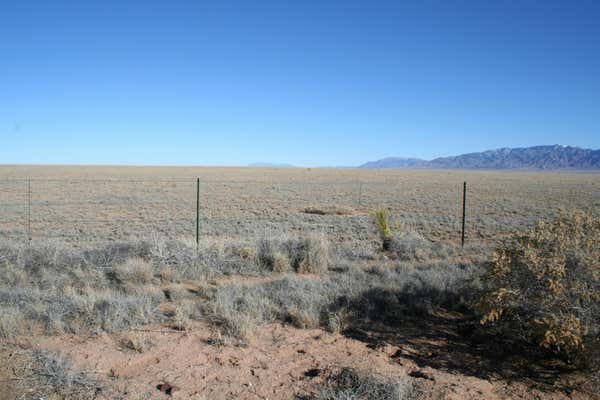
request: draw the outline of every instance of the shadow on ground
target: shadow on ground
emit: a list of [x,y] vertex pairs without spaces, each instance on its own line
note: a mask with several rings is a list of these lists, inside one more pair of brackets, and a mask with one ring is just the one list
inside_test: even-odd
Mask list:
[[[421,367],[429,367],[451,373],[458,373],[485,379],[498,379],[531,383],[541,387],[561,388],[560,380],[567,374],[574,372],[574,368],[562,360],[540,351],[536,347],[522,343],[511,342],[486,332],[475,315],[465,307],[460,306],[461,296],[438,293],[431,290],[418,296],[414,294],[410,296],[389,290],[381,289],[373,289],[363,293],[360,297],[348,303],[350,313],[353,317],[343,334],[348,337],[365,342],[371,347],[376,348],[388,345],[397,346],[398,350],[390,356],[401,362],[402,358],[411,360]],[[570,391],[565,385],[562,390]]]

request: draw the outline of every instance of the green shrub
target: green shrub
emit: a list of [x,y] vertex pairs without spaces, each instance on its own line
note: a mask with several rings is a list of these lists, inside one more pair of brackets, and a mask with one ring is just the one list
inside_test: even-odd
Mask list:
[[383,249],[387,251],[389,249],[392,235],[392,231],[389,222],[389,218],[388,213],[386,209],[381,209],[375,212],[375,220],[378,231],[383,242]]

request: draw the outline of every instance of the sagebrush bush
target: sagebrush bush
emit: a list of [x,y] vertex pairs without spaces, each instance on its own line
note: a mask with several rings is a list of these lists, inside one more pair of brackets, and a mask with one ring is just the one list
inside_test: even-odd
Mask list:
[[162,269],[161,269],[159,273],[160,278],[162,283],[164,284],[172,282],[176,282],[180,280],[180,279],[176,271],[171,267],[166,267]]
[[424,261],[431,257],[431,252],[432,244],[421,235],[412,231],[407,231],[394,235],[389,238],[389,251],[396,257],[401,260],[407,261],[411,260]]
[[0,307],[0,338],[11,338],[18,335],[21,331],[23,321],[23,317],[21,312],[17,308],[9,307],[8,308]]
[[85,371],[78,370],[73,367],[67,359],[60,354],[48,351],[43,351],[37,350],[32,352],[32,356],[33,362],[28,373],[32,376],[28,377],[35,382],[35,392],[37,395],[32,398],[71,399],[96,399],[101,391],[102,387],[101,383],[95,378]]
[[263,324],[279,320],[301,328],[315,327],[319,326],[324,309],[332,302],[334,297],[338,295],[338,290],[333,290],[335,283],[329,281],[319,282],[304,279],[294,276],[290,276],[275,281],[257,285],[235,285],[219,288],[216,292],[213,299],[206,304],[207,312],[222,322],[224,334],[243,340],[247,340],[255,330]]
[[121,343],[124,348],[132,350],[137,352],[142,353],[146,351],[150,345],[150,343],[146,336],[143,332],[131,332],[122,337]]
[[245,340],[260,326],[268,322],[281,321],[302,328],[324,327],[332,332],[339,332],[349,327],[355,322],[365,321],[370,322],[375,321],[398,325],[406,314],[421,314],[438,307],[463,307],[480,289],[476,282],[480,269],[435,265],[418,268],[401,265],[394,269],[379,268],[366,271],[359,268],[351,268],[342,273],[328,274],[317,280],[303,278],[296,275],[290,275],[278,280],[256,285],[234,285],[217,288],[214,295],[203,306],[208,314],[221,321],[226,335]]
[[[103,247],[77,248],[51,242],[40,243],[34,242],[27,246],[16,243],[0,242],[0,335],[10,336],[32,327],[41,327],[47,334],[93,332],[117,332],[148,323],[165,322],[175,329],[188,330],[194,319],[210,317],[221,322],[225,334],[245,340],[258,327],[265,323],[279,321],[303,328],[323,327],[338,332],[350,327],[354,321],[379,319],[385,322],[402,317],[402,313],[409,309],[424,310],[454,301],[471,291],[470,281],[471,269],[443,264],[418,265],[412,262],[376,265],[368,270],[339,256],[331,247],[324,233],[305,236],[274,238],[249,242],[214,240],[201,242],[199,248],[192,242],[173,240],[136,241],[129,243],[115,243]],[[273,271],[323,274],[318,277],[303,277],[293,274],[261,283],[211,285],[206,278],[232,274],[251,275],[264,275]]]
[[324,234],[311,234],[309,236],[288,242],[288,246],[289,256],[292,266],[297,273],[310,273],[319,274],[327,272],[329,261],[329,244],[327,239]]
[[295,237],[281,240],[275,239],[263,239],[258,241],[256,252],[256,263],[264,270],[272,272],[286,272],[292,269],[296,272],[301,273],[312,273],[317,274],[326,273],[328,269],[330,258],[330,251],[329,242],[324,234],[311,234],[304,237]]
[[124,263],[113,266],[113,273],[116,279],[122,284],[143,285],[150,283],[153,277],[153,269],[151,264],[139,257],[127,259]]
[[117,392],[107,387],[95,371],[79,370],[71,364],[66,356],[55,352],[37,349],[38,346],[23,346],[23,344],[3,344],[0,354],[0,370],[2,386],[0,390],[0,398],[7,399],[86,400],[116,398],[121,398]]
[[417,391],[415,385],[409,378],[401,379],[392,379],[385,377],[358,371],[352,368],[341,368],[340,370],[331,372],[312,399],[317,400],[407,400],[417,398]]
[[156,312],[157,301],[147,296],[139,295],[132,296],[110,293],[106,293],[97,298],[90,304],[91,309],[82,313],[81,318],[85,318],[87,326],[97,329],[101,329],[107,332],[114,332],[124,330],[135,324],[147,324],[157,319]]
[[175,306],[173,314],[171,318],[170,324],[171,328],[181,331],[190,331],[192,324],[192,320],[200,316],[199,311],[199,307],[193,301],[189,300],[185,300],[180,302]]
[[279,249],[280,245],[272,240],[262,239],[257,242],[257,249],[255,255],[257,264],[262,268],[268,271],[277,272],[287,272],[290,268],[290,264],[289,257],[286,255]]
[[206,311],[214,317],[221,321],[223,330],[225,334],[243,340],[247,340],[258,326],[269,321],[273,320],[273,303],[265,291],[264,286],[252,286],[236,285],[234,286],[224,287],[217,290],[212,301],[205,305]]
[[503,334],[535,342],[545,349],[551,350],[580,362],[597,360],[600,355],[599,333],[600,309],[600,219],[580,212],[560,215],[552,224],[541,222],[527,235],[515,238],[497,249],[493,254],[490,270],[486,277],[489,289],[476,305],[483,314],[482,324],[495,327]]

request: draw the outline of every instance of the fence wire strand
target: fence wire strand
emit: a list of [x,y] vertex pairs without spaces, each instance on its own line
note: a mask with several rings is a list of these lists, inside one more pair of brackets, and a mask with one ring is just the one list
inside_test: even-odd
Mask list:
[[[298,179],[279,181],[254,179],[242,180],[200,179],[200,221],[202,234],[218,236],[255,233],[259,234],[266,231],[295,233],[314,230],[336,232],[345,237],[358,231],[373,233],[372,215],[377,208],[387,208],[396,226],[415,230],[433,238],[460,239],[462,181],[453,182],[381,179],[377,181],[346,180],[338,181],[309,181]],[[98,179],[10,178],[0,179],[0,238],[19,240],[24,239],[59,238],[77,240],[92,240],[111,239],[156,231],[171,235],[194,237],[196,229],[196,178],[161,178],[154,179],[132,179],[128,178]],[[551,184],[544,181],[529,180],[524,184],[516,177],[506,175],[496,182],[481,180],[468,183],[466,231],[467,240],[502,235],[522,229],[560,209],[580,209],[596,212],[600,209],[600,184],[596,178],[576,179],[563,177]]]

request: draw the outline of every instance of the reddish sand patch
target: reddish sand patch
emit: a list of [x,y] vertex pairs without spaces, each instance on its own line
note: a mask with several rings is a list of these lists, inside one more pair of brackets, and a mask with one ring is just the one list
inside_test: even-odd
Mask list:
[[[83,339],[70,335],[39,339],[37,346],[62,352],[70,358],[76,367],[94,372],[106,379],[110,390],[130,399],[146,396],[172,398],[219,399],[292,399],[296,396],[310,394],[321,380],[325,372],[333,368],[350,367],[395,378],[412,380],[418,388],[422,399],[490,399],[523,398],[558,399],[589,398],[589,395],[542,392],[523,383],[507,383],[503,381],[491,381],[472,376],[453,374],[428,367],[420,368],[412,360],[401,355],[408,350],[392,345],[386,345],[375,348],[360,341],[314,329],[303,330],[275,323],[261,328],[246,347],[220,343],[218,331],[204,323],[196,323],[192,331],[178,334],[160,326],[146,329],[143,333],[152,344],[143,354],[122,348],[121,335],[105,335]],[[164,383],[173,388],[169,395],[157,388]]]

